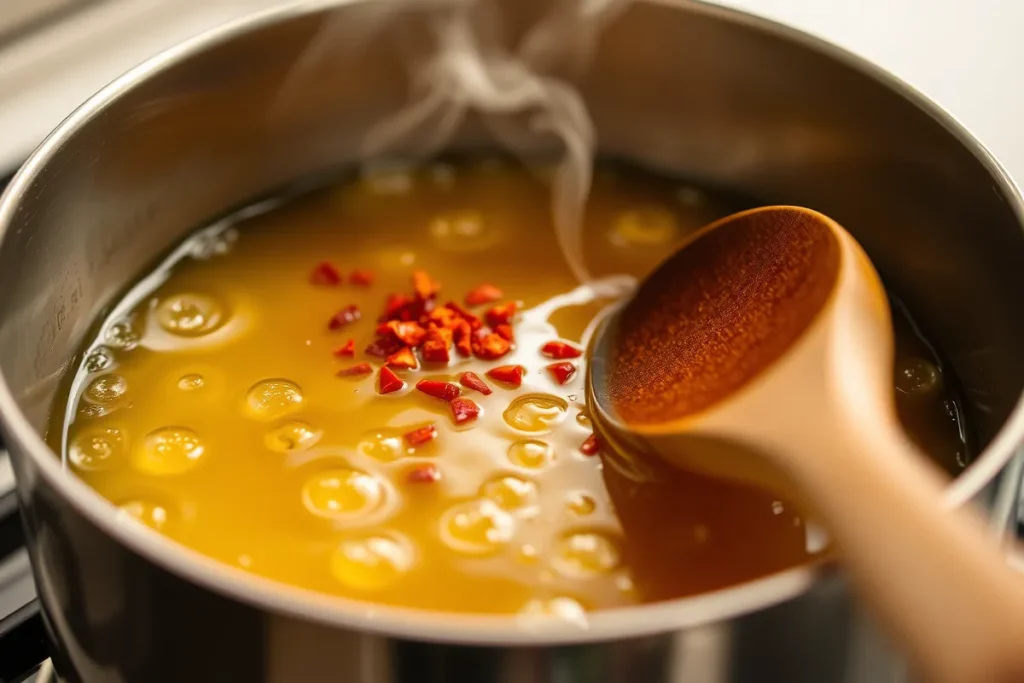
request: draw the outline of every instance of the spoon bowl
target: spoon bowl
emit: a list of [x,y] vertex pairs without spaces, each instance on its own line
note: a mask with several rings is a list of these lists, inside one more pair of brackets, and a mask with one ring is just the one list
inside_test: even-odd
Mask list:
[[680,467],[754,484],[798,502],[803,497],[793,480],[791,440],[799,438],[806,443],[798,452],[813,452],[817,444],[868,422],[903,442],[891,393],[893,341],[888,304],[880,279],[857,243],[833,219],[806,208],[774,205],[734,214],[701,229],[641,285],[632,299],[606,318],[595,332],[587,387],[588,399],[600,437],[625,453],[655,453]]

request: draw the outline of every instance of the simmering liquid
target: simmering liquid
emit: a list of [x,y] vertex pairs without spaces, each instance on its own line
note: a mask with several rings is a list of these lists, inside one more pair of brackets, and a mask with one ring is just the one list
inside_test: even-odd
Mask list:
[[[125,523],[140,523],[200,552],[259,575],[330,594],[418,608],[471,612],[549,614],[572,620],[590,610],[667,599],[717,588],[797,565],[821,550],[820,537],[787,503],[762,492],[645,463],[650,478],[635,478],[626,458],[598,456],[583,399],[585,358],[575,356],[590,323],[608,301],[574,282],[554,239],[545,182],[516,166],[488,161],[361,177],[267,206],[198,232],[132,290],[97,329],[67,394],[53,412],[49,441],[73,471],[121,509]],[[598,276],[645,275],[692,230],[751,203],[727,195],[609,166],[598,172],[587,216],[587,263]],[[966,464],[967,453],[951,377],[899,307],[895,307],[899,359],[893,383],[902,417],[918,443],[954,474]],[[403,317],[426,322],[432,305],[437,324],[456,330],[442,362],[423,340],[411,340],[416,352],[384,359],[365,349],[424,331],[399,326]],[[459,322],[474,315],[494,330],[477,332],[468,357],[456,349]],[[389,304],[395,327],[377,327]]]

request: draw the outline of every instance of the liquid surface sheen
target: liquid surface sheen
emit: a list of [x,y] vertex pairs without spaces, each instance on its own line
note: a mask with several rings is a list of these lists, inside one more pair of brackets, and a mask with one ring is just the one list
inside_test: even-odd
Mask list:
[[[481,613],[515,613],[579,621],[590,610],[668,599],[734,584],[799,564],[821,550],[820,541],[790,506],[768,494],[680,472],[623,466],[626,457],[606,461],[585,444],[592,431],[583,403],[585,358],[560,358],[540,351],[551,340],[578,347],[591,320],[608,302],[575,285],[555,241],[544,180],[509,164],[488,162],[433,166],[419,173],[377,173],[324,188],[200,231],[133,289],[97,331],[63,401],[55,407],[49,438],[70,469],[119,507],[125,524],[140,523],[201,552],[252,573],[328,594],[416,608]],[[689,233],[750,203],[728,196],[611,166],[598,172],[588,210],[586,262],[600,276],[647,273]],[[467,309],[484,318],[493,306],[520,302],[508,323],[515,346],[495,360],[452,353],[449,364],[418,361],[419,369],[380,370],[385,361],[364,351],[377,339],[378,321],[392,294],[428,293],[439,283],[436,308],[488,283],[502,292],[499,299]],[[967,461],[951,379],[907,320],[897,315],[899,364],[893,381],[902,417],[918,442],[953,473]],[[525,371],[520,387],[487,375],[495,367],[520,365]],[[435,380],[436,394],[452,383],[462,398],[451,402],[415,388],[420,380]],[[459,383],[467,370],[484,380],[490,395]],[[500,329],[479,347],[481,355],[502,348]]]

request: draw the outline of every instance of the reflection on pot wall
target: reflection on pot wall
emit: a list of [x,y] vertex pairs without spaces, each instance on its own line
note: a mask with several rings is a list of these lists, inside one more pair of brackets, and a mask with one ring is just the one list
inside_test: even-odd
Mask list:
[[[723,622],[680,632],[606,643],[599,647],[520,648],[498,650],[468,647],[442,648],[421,643],[391,642],[366,634],[352,634],[341,644],[332,629],[275,617],[268,622],[269,683],[286,683],[298,671],[300,680],[316,683],[345,679],[373,681],[439,683],[443,681],[466,680],[493,683],[578,681],[582,683],[608,683],[635,679],[653,683],[730,683],[734,681],[842,681],[846,683],[894,683],[904,680],[897,667],[893,668],[888,649],[868,621],[850,613],[844,583],[833,576],[814,589],[814,598],[802,598],[739,624]],[[780,618],[786,622],[785,634],[777,633]],[[799,651],[799,659],[789,656]]]

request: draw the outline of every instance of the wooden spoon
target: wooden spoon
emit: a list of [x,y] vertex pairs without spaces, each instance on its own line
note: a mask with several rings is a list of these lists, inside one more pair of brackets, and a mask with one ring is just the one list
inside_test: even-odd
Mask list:
[[838,223],[806,208],[776,206],[738,213],[704,228],[642,283],[634,297],[599,327],[592,344],[587,386],[591,414],[599,436],[615,448],[636,453],[653,453],[674,465],[759,485],[810,508],[826,526],[856,587],[931,682],[964,683],[1024,681],[1024,579],[1007,567],[1003,553],[988,537],[984,522],[971,511],[950,509],[943,498],[946,479],[910,442],[897,422],[893,394],[894,347],[887,299],[878,276],[862,249]]

